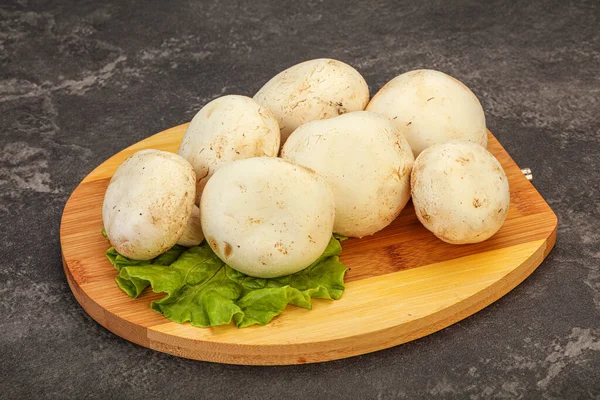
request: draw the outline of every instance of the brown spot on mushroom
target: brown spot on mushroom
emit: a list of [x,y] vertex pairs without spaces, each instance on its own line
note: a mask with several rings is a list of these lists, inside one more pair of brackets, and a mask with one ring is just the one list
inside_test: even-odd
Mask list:
[[307,167],[303,167],[306,171],[307,172],[312,175],[317,175],[317,172],[312,169]]
[[401,180],[404,173],[404,168],[399,167],[396,169],[394,169],[391,175],[394,176],[396,176],[398,180]]
[[471,160],[469,158],[463,157],[461,156],[456,159],[456,162],[464,166],[464,165],[468,164]]
[[411,121],[407,123],[406,126],[410,126],[412,123],[412,121]]
[[227,242],[223,242],[224,248],[224,250],[223,250],[225,258],[229,258],[232,253],[232,246]]
[[312,237],[311,235],[308,235],[309,242],[312,243],[316,243],[316,242]]
[[436,97],[429,97],[431,98],[427,99],[427,103],[428,102]]
[[282,254],[287,255],[288,253],[287,249],[286,249],[281,240],[274,244],[275,249],[276,249]]
[[477,198],[474,198],[473,203],[472,203],[475,208],[478,208],[482,206],[482,202]]
[[206,119],[209,119],[215,110],[216,107],[211,107],[207,110],[206,111]]
[[422,219],[424,219],[426,221],[430,221],[431,217],[427,212],[426,209],[423,208],[419,210],[419,213]]
[[344,107],[342,102],[337,102],[335,103],[337,114],[340,115],[345,114],[347,111],[348,110]]
[[211,248],[216,252],[220,251],[219,250],[219,244],[217,240],[213,237],[208,237],[207,240]]
[[252,217],[248,217],[248,223],[251,224],[261,224],[263,222],[262,219],[256,219]]

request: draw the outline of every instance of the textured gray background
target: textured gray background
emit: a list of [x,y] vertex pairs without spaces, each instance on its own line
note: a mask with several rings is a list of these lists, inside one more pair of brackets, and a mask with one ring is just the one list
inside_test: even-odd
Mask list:
[[[300,1],[230,2],[164,1],[126,2],[4,0],[0,10],[0,398],[129,398],[143,396],[153,398],[436,398],[598,398],[600,394],[600,133],[598,119],[600,108],[600,2],[593,1],[500,2],[476,1],[352,2]],[[355,66],[369,82],[372,93],[397,74],[420,67],[440,69],[464,81],[479,97],[486,112],[488,125],[519,164],[534,169],[536,186],[559,216],[558,243],[550,256],[526,282],[490,307],[460,323],[421,340],[373,354],[316,365],[259,368],[213,364],[181,359],[139,347],[111,334],[86,315],[71,295],[62,271],[58,236],[61,211],[70,193],[87,173],[112,154],[155,132],[188,121],[202,105],[221,94],[252,94],[271,76],[294,63],[317,57],[337,58]]]

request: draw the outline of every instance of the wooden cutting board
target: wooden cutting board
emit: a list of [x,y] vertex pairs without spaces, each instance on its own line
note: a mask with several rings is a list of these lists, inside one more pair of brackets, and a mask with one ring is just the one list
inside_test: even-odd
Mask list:
[[507,220],[499,232],[484,243],[457,246],[444,243],[418,223],[411,202],[390,226],[370,237],[343,241],[342,262],[348,267],[346,292],[339,301],[314,300],[312,311],[290,306],[267,326],[239,329],[232,325],[205,329],[174,323],[150,309],[150,301],[164,296],[148,290],[137,299],[131,299],[118,288],[114,280],[117,273],[104,255],[109,245],[102,235],[101,209],[105,190],[114,171],[129,156],[140,149],[153,148],[176,152],[187,125],[183,124],[154,135],[118,153],[92,171],[73,192],[65,207],[61,223],[60,236],[65,274],[75,297],[88,314],[108,330],[130,341],[149,348],[187,358],[226,363],[263,365],[311,363],[343,358],[383,349],[428,335],[479,311],[504,295],[524,280],[545,259],[555,242],[558,218],[490,132],[488,149],[501,161],[510,181],[511,203]]

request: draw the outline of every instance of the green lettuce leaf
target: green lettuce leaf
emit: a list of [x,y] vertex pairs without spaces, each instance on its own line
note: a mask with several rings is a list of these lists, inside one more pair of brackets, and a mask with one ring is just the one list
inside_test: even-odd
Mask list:
[[[113,266],[119,271],[126,267],[155,265],[164,266],[168,266],[180,257],[179,256],[188,248],[183,246],[176,245],[166,252],[151,260],[132,260],[118,253],[114,247],[109,248],[106,252],[106,256]],[[135,278],[122,280],[118,275],[116,278],[119,287],[131,297],[137,297],[149,285],[148,281]]]
[[206,243],[188,249],[177,246],[152,261],[141,261],[131,260],[119,254],[112,248],[107,251],[107,257],[119,272],[115,280],[120,288],[131,297],[137,297],[149,284],[155,293],[166,293],[165,297],[152,302],[151,308],[174,322],[182,323],[189,322],[192,326],[207,327],[228,324],[233,320],[239,328],[250,326],[256,324],[265,325],[282,312],[288,304],[308,309],[312,307],[311,298],[319,298],[337,300],[342,296],[344,289],[344,276],[347,268],[339,261],[338,255],[342,252],[340,243],[337,238],[332,238],[323,254],[312,265],[297,273],[278,278],[266,279],[250,277],[232,268],[220,260]]
[[342,241],[349,239],[349,237],[335,233],[333,233],[333,237],[337,239],[337,240],[341,242]]

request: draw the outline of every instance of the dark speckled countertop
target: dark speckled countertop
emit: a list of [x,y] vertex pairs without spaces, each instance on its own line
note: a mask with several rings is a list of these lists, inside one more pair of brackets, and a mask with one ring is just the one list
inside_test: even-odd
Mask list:
[[[600,3],[596,0],[527,2],[480,1],[367,1],[346,3],[321,1],[176,1],[128,2],[4,0],[0,8],[0,398],[16,398],[362,398],[577,399],[600,398]],[[536,187],[559,216],[558,241],[550,256],[523,284],[485,310],[431,336],[394,348],[354,358],[313,365],[262,368],[214,364],[182,359],[140,347],[113,335],[87,316],[72,295],[63,276],[58,235],[61,213],[68,196],[84,176],[109,156],[149,135],[187,121],[208,101],[223,94],[252,94],[271,76],[296,62],[319,57],[337,58],[355,66],[368,80],[372,93],[398,73],[424,67],[442,70],[465,82],[481,98],[489,127],[520,166],[533,168]]]

